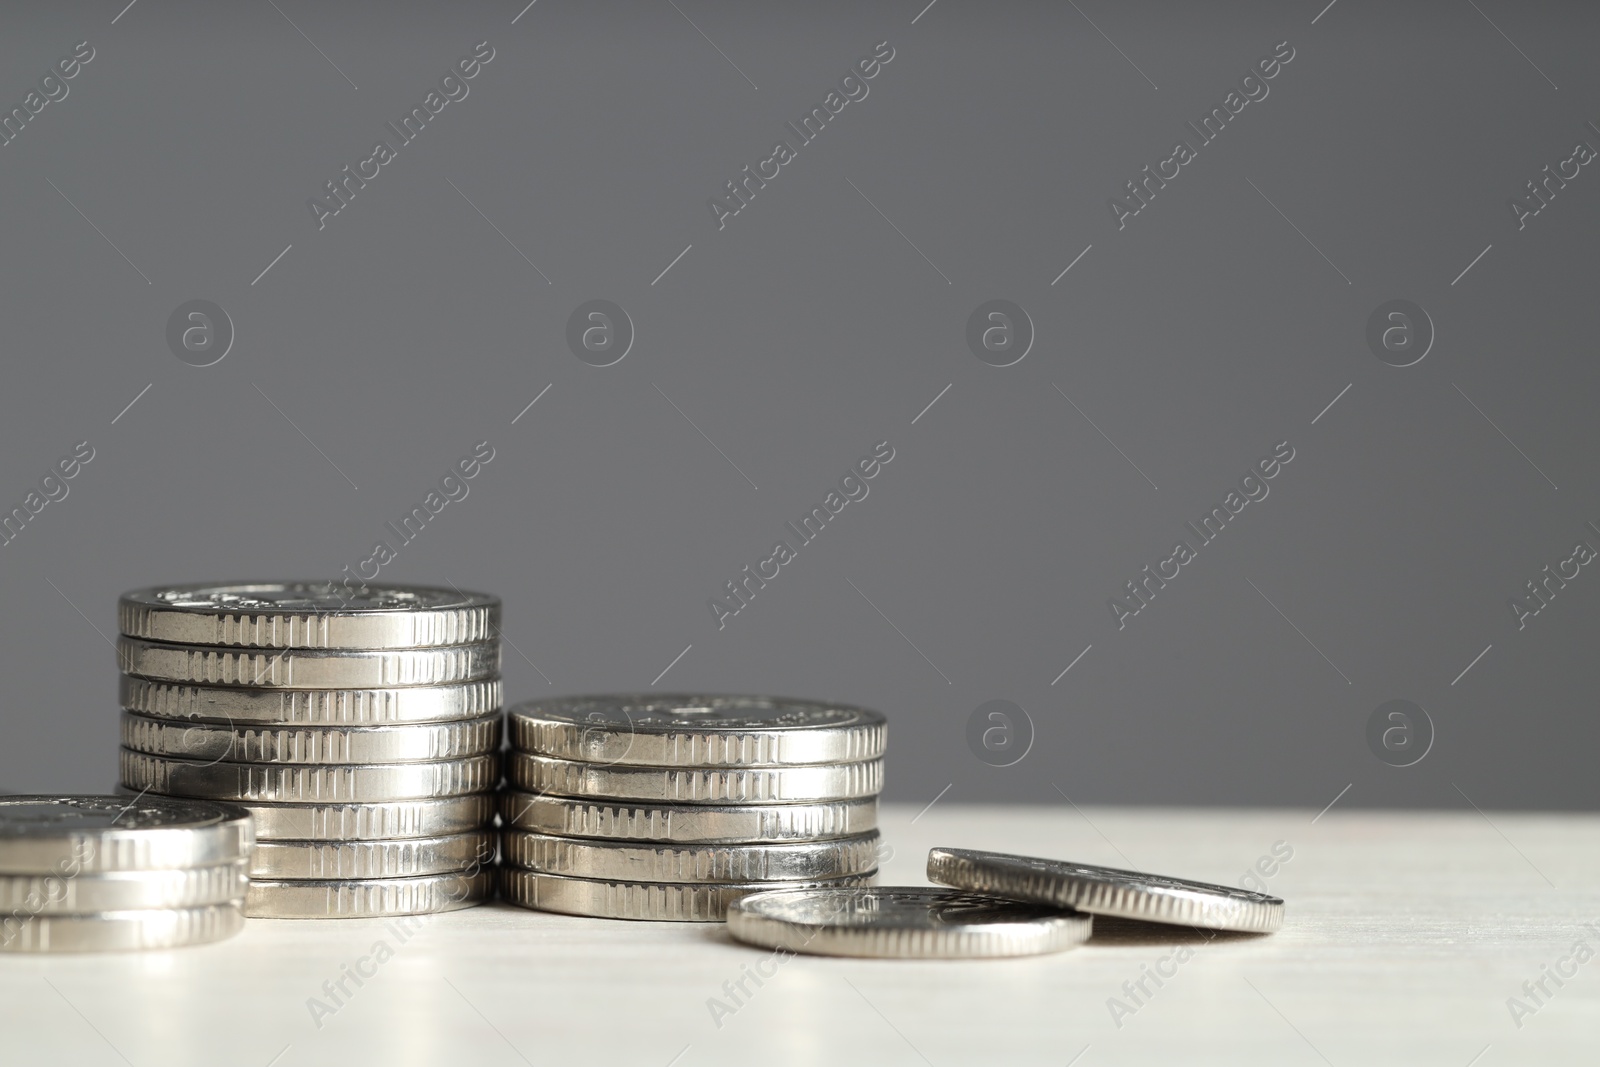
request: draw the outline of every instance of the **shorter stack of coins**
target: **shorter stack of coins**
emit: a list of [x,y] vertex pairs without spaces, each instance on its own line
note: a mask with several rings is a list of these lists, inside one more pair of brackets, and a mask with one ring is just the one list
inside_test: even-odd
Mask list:
[[0,952],[53,952],[164,949],[219,940],[239,932],[245,921],[242,909],[248,884],[247,868],[253,839],[251,819],[243,809],[205,802],[113,796],[11,796],[0,798]]
[[450,589],[392,586],[351,592],[319,582],[154,587],[121,598],[122,786],[135,792],[228,800],[245,806],[254,817],[257,837],[245,914],[261,917],[310,918],[428,913],[470,906],[493,894],[493,822],[501,737],[497,598]]
[[647,694],[632,696],[596,696],[532,702],[510,709],[509,787],[502,799],[502,893],[512,904],[569,914],[637,920],[712,921],[724,919],[730,903],[749,893],[779,888],[871,885],[877,870],[876,798],[881,789],[887,724],[881,713],[854,707],[769,697]]

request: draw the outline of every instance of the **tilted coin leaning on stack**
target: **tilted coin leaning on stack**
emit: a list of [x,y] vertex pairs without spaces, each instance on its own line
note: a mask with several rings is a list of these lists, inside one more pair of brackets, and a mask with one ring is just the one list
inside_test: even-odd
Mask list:
[[0,952],[59,952],[170,948],[224,939],[241,930],[253,831],[249,815],[240,808],[202,801],[175,800],[147,796],[136,798],[116,796],[12,796],[0,798]]
[[877,798],[882,782],[887,722],[879,712],[841,705],[755,696],[646,694],[578,697],[521,704],[509,712],[508,788],[502,797],[502,891],[507,900],[522,906],[577,915],[640,920],[717,921],[739,897],[766,889],[871,886],[878,865]]
[[323,583],[267,582],[160,587],[129,592],[119,602],[122,727],[121,776],[123,787],[136,793],[230,801],[254,815],[256,839],[244,912],[257,917],[315,918],[436,912],[471,906],[493,894],[494,792],[500,778],[501,702],[498,598],[451,589],[373,585],[356,594]]

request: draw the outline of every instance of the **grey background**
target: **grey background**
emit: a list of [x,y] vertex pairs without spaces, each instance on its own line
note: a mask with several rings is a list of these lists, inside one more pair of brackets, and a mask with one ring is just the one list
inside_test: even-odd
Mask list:
[[[1473,3],[969,4],[535,3],[346,4],[9,4],[0,16],[0,100],[13,107],[56,59],[87,38],[98,55],[0,157],[5,390],[0,391],[0,501],[15,505],[56,459],[87,438],[97,456],[0,556],[0,655],[7,687],[0,784],[11,790],[104,790],[115,778],[114,597],[133,585],[210,578],[338,575],[482,438],[497,457],[382,575],[494,591],[505,599],[507,696],[656,688],[766,691],[865,702],[891,715],[890,800],[981,800],[1302,805],[1381,805],[1594,808],[1600,579],[1587,569],[1520,633],[1507,601],[1598,521],[1594,353],[1600,176],[1591,165],[1519,233],[1506,201],[1581,139],[1600,146],[1596,8],[1564,3]],[[705,603],[882,438],[897,457],[801,557],[719,632]],[[1283,439],[1297,457],[1199,559],[1119,632],[1106,602]],[[719,233],[705,202],[884,39],[897,55],[812,145]],[[1297,55],[1229,128],[1119,233],[1106,202],[1283,39]],[[495,60],[321,232],[305,203],[483,39]],[[1439,335],[1426,360],[1402,370],[1378,362],[1362,339],[1369,312],[1396,296],[1424,306]],[[1038,331],[1028,358],[1007,369],[981,364],[963,341],[968,313],[993,297],[1024,306]],[[233,351],[215,367],[191,368],[166,349],[167,315],[193,297],[218,301],[238,329]],[[626,307],[638,333],[627,359],[599,370],[566,349],[566,317],[592,297]],[[1397,697],[1427,708],[1438,736],[1415,767],[1387,767],[1364,741],[1372,709]],[[1036,737],[1019,763],[994,768],[967,749],[967,716],[994,698],[1026,708]]]

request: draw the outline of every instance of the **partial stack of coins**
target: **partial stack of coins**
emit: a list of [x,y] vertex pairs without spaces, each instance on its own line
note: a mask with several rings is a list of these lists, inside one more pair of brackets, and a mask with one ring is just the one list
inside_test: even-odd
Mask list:
[[12,796],[0,798],[0,952],[53,952],[163,949],[221,940],[243,928],[248,865],[253,837],[251,819],[243,809],[220,804],[149,797],[93,796]]
[[526,703],[511,709],[507,790],[502,799],[502,893],[521,906],[578,915],[639,920],[712,921],[723,919],[730,904],[748,893],[777,888],[871,885],[877,870],[876,801],[882,782],[887,723],[881,713],[854,707],[769,697],[649,694],[629,696],[592,696]]
[[254,583],[151,588],[124,594],[119,604],[122,724],[121,778],[134,792],[228,800],[244,805],[255,816],[257,837],[245,910],[251,916],[312,918],[425,913],[470,906],[492,895],[494,789],[498,783],[501,730],[497,598],[450,589],[369,586],[357,594],[323,583]]

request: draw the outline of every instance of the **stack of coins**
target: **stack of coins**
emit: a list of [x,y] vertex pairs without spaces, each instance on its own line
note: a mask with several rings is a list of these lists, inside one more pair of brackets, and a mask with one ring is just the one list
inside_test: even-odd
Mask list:
[[369,586],[357,595],[322,582],[168,586],[126,593],[119,604],[122,724],[121,778],[124,788],[140,793],[233,801],[254,814],[257,839],[245,911],[253,917],[310,918],[427,913],[469,906],[492,894],[493,821],[501,739],[498,598],[451,589]]
[[871,885],[877,870],[876,798],[881,788],[887,722],[881,714],[862,708],[768,697],[646,694],[634,696],[595,696],[523,703],[510,711],[509,787],[501,799],[503,897],[525,907],[588,916],[643,920],[712,921],[723,919],[731,902],[762,889]]
[[207,802],[112,796],[12,796],[0,798],[0,952],[63,952],[170,948],[224,939],[241,930],[253,831],[250,816],[239,808]]

